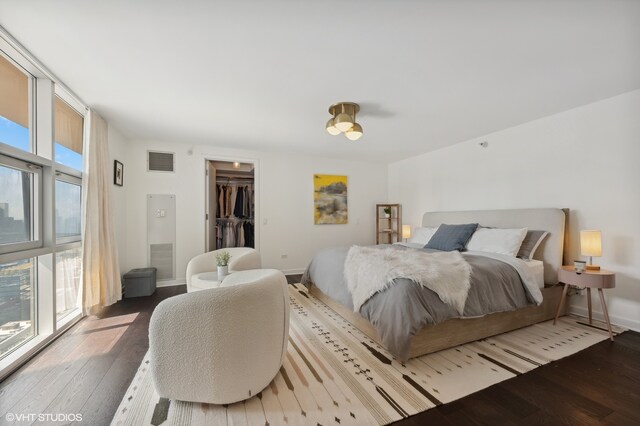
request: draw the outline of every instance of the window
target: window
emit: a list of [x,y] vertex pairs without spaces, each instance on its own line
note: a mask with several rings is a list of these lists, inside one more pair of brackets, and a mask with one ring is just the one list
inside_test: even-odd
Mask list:
[[64,242],[79,241],[81,236],[81,227],[82,195],[81,180],[77,178],[64,174],[58,173],[55,184],[55,190],[56,194],[55,207],[56,239],[58,243]]
[[0,264],[0,357],[5,355],[35,335],[35,311],[34,304],[35,262],[33,258],[13,262]]
[[55,126],[55,134],[54,138],[55,144],[55,162],[70,167],[75,170],[82,171],[83,133],[83,117],[65,102],[56,95],[54,104]]
[[80,307],[80,281],[82,261],[82,251],[80,246],[72,249],[60,252],[56,254],[56,308],[57,320],[59,321]]
[[0,142],[27,152],[32,152],[30,125],[30,90],[32,77],[28,75],[6,58],[0,55]]
[[0,253],[18,251],[41,246],[37,224],[39,216],[36,212],[40,204],[39,191],[41,180],[41,167],[23,161],[0,155]]
[[82,173],[85,106],[66,89],[51,79],[49,73],[39,67],[34,59],[25,55],[4,37],[4,32],[0,28],[0,377],[4,375],[51,341],[53,337],[80,318],[82,254],[81,230],[82,220]]

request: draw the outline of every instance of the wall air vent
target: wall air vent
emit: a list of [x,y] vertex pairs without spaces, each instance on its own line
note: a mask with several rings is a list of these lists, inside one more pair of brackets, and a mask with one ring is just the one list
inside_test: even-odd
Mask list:
[[170,172],[174,172],[174,153],[148,151],[148,171]]
[[157,281],[166,280],[171,280],[175,279],[174,268],[174,248],[173,244],[168,243],[166,244],[149,244],[149,266],[157,268]]

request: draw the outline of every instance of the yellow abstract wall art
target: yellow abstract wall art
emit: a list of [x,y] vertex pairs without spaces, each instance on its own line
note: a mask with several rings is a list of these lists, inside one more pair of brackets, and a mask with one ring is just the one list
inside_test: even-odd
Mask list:
[[347,183],[347,176],[314,174],[314,224],[348,224]]

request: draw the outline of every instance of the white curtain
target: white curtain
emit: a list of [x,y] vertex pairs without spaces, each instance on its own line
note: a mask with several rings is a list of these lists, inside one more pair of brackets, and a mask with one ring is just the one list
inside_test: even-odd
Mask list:
[[56,308],[58,319],[81,305],[80,295],[81,297],[80,287],[82,272],[82,249],[80,247],[56,253]]
[[94,308],[113,304],[122,298],[122,293],[117,250],[114,231],[112,209],[110,197],[111,185],[111,169],[108,147],[108,131],[107,122],[92,109],[89,113],[89,133],[85,152],[84,173],[85,188],[84,193],[83,250],[83,309],[86,314]]

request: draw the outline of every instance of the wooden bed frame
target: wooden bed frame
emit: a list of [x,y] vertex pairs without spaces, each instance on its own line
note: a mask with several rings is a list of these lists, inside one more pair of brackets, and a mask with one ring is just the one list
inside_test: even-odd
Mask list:
[[[560,301],[563,287],[559,285],[552,287],[546,287],[541,290],[544,298],[543,303],[539,306],[531,306],[513,311],[493,313],[482,317],[463,319],[451,319],[439,324],[426,326],[412,338],[409,357],[412,358],[488,337],[554,318]],[[316,297],[356,327],[381,346],[385,347],[373,325],[365,318],[326,295],[314,285],[309,285],[310,293]],[[561,308],[561,316],[566,313],[566,301]]]
[[[558,285],[558,270],[562,265],[566,247],[565,243],[568,226],[569,213],[568,209],[537,208],[527,209],[432,212],[425,213],[422,220],[422,227],[436,227],[443,223],[451,224],[478,223],[482,226],[504,228],[521,228],[526,227],[531,230],[544,230],[550,233],[538,249],[534,258],[543,262],[545,288],[541,289],[544,300],[540,306],[530,306],[512,311],[489,314],[482,317],[448,320],[439,324],[427,325],[412,338],[409,358],[415,357],[513,330],[554,318],[558,309],[561,315],[566,314],[567,302],[560,306],[563,285]],[[374,326],[366,319],[328,296],[315,286],[310,284],[310,293],[316,297],[384,348],[384,346]]]

